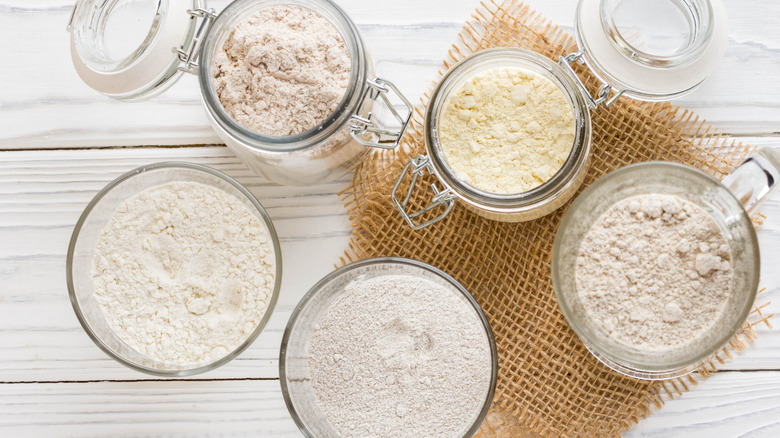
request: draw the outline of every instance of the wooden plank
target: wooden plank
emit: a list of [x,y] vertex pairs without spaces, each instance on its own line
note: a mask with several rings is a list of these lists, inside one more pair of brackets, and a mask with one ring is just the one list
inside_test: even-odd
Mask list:
[[[278,307],[266,330],[250,349],[235,361],[216,371],[208,374],[208,378],[277,378],[278,349],[284,327],[294,306],[312,284],[331,270],[346,247],[350,232],[348,221],[337,194],[346,184],[348,177],[337,183],[304,188],[274,186],[253,175],[224,147],[200,148],[135,148],[92,150],[0,152],[0,322],[0,381],[50,381],[96,379],[139,379],[144,377],[117,364],[96,348],[80,328],[68,301],[64,273],[65,254],[72,229],[82,210],[96,192],[113,178],[140,165],[159,161],[182,160],[205,164],[226,172],[250,188],[268,210],[278,229],[285,261],[282,293]],[[726,369],[780,369],[780,333],[762,327],[757,345],[726,365]],[[776,197],[763,208],[769,218],[759,236],[766,253],[780,246],[780,200]],[[761,299],[775,301],[769,311],[780,313],[780,272],[772,268],[773,259],[765,256],[763,285],[770,289]],[[744,138],[748,142],[761,145],[772,144],[766,138]]]
[[[164,381],[13,384],[0,385],[0,435],[10,437],[35,436],[101,436],[124,437],[158,436],[175,437],[242,436],[291,438],[300,436],[284,405],[279,383],[275,380],[201,381],[162,380]],[[625,434],[625,438],[686,436],[691,438],[730,437],[771,437],[780,435],[780,372],[722,372],[699,384],[696,389],[669,403]]]
[[664,407],[644,420],[625,434],[623,438],[663,438],[676,437],[697,438],[726,437],[780,437],[780,373],[772,372],[721,372],[701,383],[692,391],[675,400],[666,403]]
[[301,437],[284,404],[278,380],[240,380],[236,381],[193,382],[188,381],[114,382],[0,385],[0,435],[7,437],[40,436],[91,436],[132,437],[155,436],[181,437],[234,436],[276,437]]
[[[0,82],[19,84],[4,90],[0,103],[0,149],[21,148],[136,145],[203,144],[222,143],[210,128],[201,104],[199,87],[194,77],[188,76],[164,95],[148,102],[129,104],[114,101],[98,94],[83,84],[76,74],[70,59],[69,37],[64,30],[73,3],[68,0],[47,2],[32,6],[27,2],[12,2],[0,6],[0,36],[13,41],[25,41],[25,45],[9,44],[0,46],[0,55],[14,60],[25,69],[3,69],[0,73]],[[396,2],[379,16],[381,24],[377,24],[377,3],[353,1],[339,2],[360,23],[375,62],[377,75],[388,75],[382,64],[400,59],[407,64],[405,79],[398,78],[404,89],[425,90],[437,68],[440,60],[475,4],[472,0],[452,2],[438,0],[439,14],[429,14],[430,19],[418,25],[409,12],[417,2],[406,0]],[[209,2],[216,10],[222,10],[228,1]],[[419,74],[419,66],[427,67],[425,76]],[[423,91],[414,91],[410,97],[419,96]],[[36,124],[25,123],[29,120],[39,120]]]
[[[25,68],[9,68],[0,70],[0,82],[15,85],[4,89],[0,107],[0,149],[134,145],[169,145],[221,143],[209,126],[200,102],[199,88],[194,77],[186,77],[164,95],[146,102],[132,104],[120,103],[99,95],[80,82],[71,64],[67,35],[64,30],[71,1],[46,1],[31,6],[28,2],[6,0],[0,4],[0,38],[6,41],[24,41],[24,44],[7,44],[0,46],[0,57]],[[780,132],[780,90],[774,79],[780,66],[780,36],[772,22],[774,15],[760,13],[774,4],[767,0],[752,0],[748,2],[727,2],[731,23],[731,42],[725,59],[710,79],[698,90],[679,101],[682,106],[693,109],[727,132],[744,135],[759,135]],[[410,0],[398,0],[377,15],[378,1],[346,0],[339,2],[360,26],[376,65],[377,74],[395,81],[415,103],[436,76],[440,61],[466,18],[477,4],[472,0],[414,2]],[[572,32],[574,3],[533,0],[528,3]],[[227,2],[213,4],[218,10]]]

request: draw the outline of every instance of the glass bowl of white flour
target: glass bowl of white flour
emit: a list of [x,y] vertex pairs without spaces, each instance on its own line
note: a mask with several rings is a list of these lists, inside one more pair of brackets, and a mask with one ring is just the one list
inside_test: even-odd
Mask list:
[[361,261],[343,267],[325,277],[310,290],[293,312],[282,340],[280,363],[280,378],[284,397],[291,415],[305,436],[321,438],[338,437],[430,437],[453,438],[470,437],[478,430],[492,402],[497,378],[497,356],[495,342],[488,322],[481,308],[465,288],[447,274],[426,264],[408,259],[381,258]]
[[159,163],[138,168],[122,175],[99,192],[85,209],[74,229],[67,257],[67,281],[71,302],[79,322],[96,345],[118,362],[132,369],[157,376],[176,377],[193,375],[217,368],[239,355],[259,336],[272,314],[279,293],[282,265],[278,238],[270,218],[258,201],[247,189],[225,174],[207,167],[188,163]]

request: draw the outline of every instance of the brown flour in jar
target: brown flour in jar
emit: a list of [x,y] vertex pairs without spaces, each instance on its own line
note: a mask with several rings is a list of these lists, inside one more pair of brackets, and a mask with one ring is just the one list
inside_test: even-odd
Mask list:
[[676,196],[651,194],[632,197],[616,203],[595,222],[582,241],[577,258],[576,283],[578,294],[589,317],[611,338],[624,345],[646,349],[670,349],[694,341],[714,324],[723,311],[730,292],[733,275],[730,250],[726,238],[714,220],[701,208]]
[[264,135],[280,137],[298,134],[316,127],[335,111],[342,99],[349,84],[351,61],[344,39],[337,29],[323,16],[307,8],[279,5],[266,8],[237,25],[216,55],[213,65],[213,84],[223,108],[236,122],[245,128]]

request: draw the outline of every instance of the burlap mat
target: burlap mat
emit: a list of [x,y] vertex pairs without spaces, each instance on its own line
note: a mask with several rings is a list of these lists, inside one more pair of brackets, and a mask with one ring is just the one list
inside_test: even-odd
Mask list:
[[[662,382],[648,382],[627,378],[607,368],[592,357],[566,323],[556,303],[550,279],[550,255],[555,232],[566,207],[549,216],[528,223],[510,224],[488,221],[458,206],[446,220],[417,233],[408,228],[393,205],[389,194],[402,168],[411,157],[424,152],[422,125],[426,96],[417,110],[401,151],[377,153],[356,172],[353,185],[342,194],[354,228],[352,243],[342,263],[377,256],[398,256],[421,260],[452,274],[474,295],[487,314],[497,340],[500,364],[496,398],[479,436],[521,437],[526,436],[618,436],[669,398],[680,394],[716,369],[716,365],[751,343],[755,336],[753,325],[770,322],[757,305],[743,331],[696,375]],[[609,171],[628,164],[650,160],[672,160],[692,165],[720,179],[754,148],[728,141],[691,113],[669,104],[648,104],[621,98],[613,106],[593,111],[593,160],[585,186]],[[447,69],[466,55],[485,48],[507,46],[528,48],[555,60],[576,50],[573,39],[520,2],[508,1],[502,4],[481,4],[465,27],[443,64]],[[596,79],[581,66],[575,68],[592,91],[599,87]],[[426,202],[426,193],[414,199],[413,211]]]

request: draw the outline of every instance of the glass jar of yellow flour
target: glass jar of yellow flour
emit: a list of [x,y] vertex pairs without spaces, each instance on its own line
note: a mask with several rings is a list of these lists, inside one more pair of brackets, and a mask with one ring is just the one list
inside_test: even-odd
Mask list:
[[[664,101],[689,93],[708,77],[725,50],[728,32],[724,9],[718,0],[580,0],[577,9],[575,35],[579,51],[553,61],[535,52],[516,48],[499,48],[483,50],[464,59],[445,74],[433,92],[425,115],[423,132],[427,154],[415,157],[405,166],[393,190],[392,199],[408,225],[415,229],[424,228],[445,218],[457,202],[479,215],[493,220],[512,222],[533,220],[555,211],[573,196],[585,179],[591,147],[591,110],[610,105],[621,96],[648,101]],[[595,95],[590,94],[571,66],[575,62],[585,63],[602,83]],[[421,205],[412,203],[418,180],[431,173],[437,181],[431,188],[430,198]]]
[[[329,0],[237,0],[218,14],[199,0],[79,0],[74,8],[69,26],[72,58],[76,70],[83,81],[98,92],[122,101],[139,101],[160,94],[185,73],[197,74],[209,121],[220,138],[250,169],[278,184],[305,185],[331,181],[352,170],[367,157],[372,147],[393,148],[397,146],[411,117],[412,106],[391,82],[375,77],[372,62],[356,25],[339,7]],[[240,68],[227,92],[218,78]],[[243,45],[247,47],[237,59],[234,49]],[[268,129],[257,128],[269,120],[273,121]],[[327,78],[339,76],[337,87]]]

